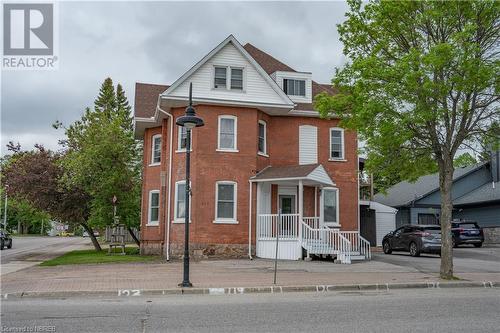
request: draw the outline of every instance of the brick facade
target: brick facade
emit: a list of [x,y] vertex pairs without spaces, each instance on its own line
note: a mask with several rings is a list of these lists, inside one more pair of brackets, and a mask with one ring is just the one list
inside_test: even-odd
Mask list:
[[[318,159],[339,189],[340,207],[340,221],[342,230],[358,230],[357,138],[355,132],[345,131],[344,141],[345,151],[345,161],[329,161],[329,128],[337,126],[338,120],[326,120],[309,117],[281,116],[270,116],[253,108],[198,105],[196,111],[204,120],[206,126],[194,129],[192,138],[193,150],[191,154],[191,177],[192,191],[191,208],[190,245],[194,256],[209,257],[213,256],[236,257],[246,256],[248,250],[249,178],[267,166],[298,165],[298,141],[299,125],[312,125],[318,127]],[[144,133],[143,185],[141,237],[141,252],[145,254],[161,253],[166,239],[166,222],[170,223],[170,254],[174,257],[182,254],[184,235],[184,224],[174,222],[174,213],[175,183],[185,179],[185,152],[177,152],[178,136],[179,127],[174,125],[173,136],[171,196],[170,218],[167,222],[168,169],[170,124],[168,118],[162,121],[162,127],[147,128]],[[214,224],[215,210],[215,190],[217,181],[233,181],[237,183],[237,224]],[[237,117],[237,152],[217,152],[218,115],[232,115]],[[150,190],[160,190],[160,203],[159,226],[147,226],[148,217],[149,195]],[[162,134],[161,165],[150,167],[152,135]],[[261,119],[267,122],[267,149],[268,157],[258,155],[258,121]],[[314,187],[304,187],[304,216],[314,216]],[[255,230],[256,184],[253,189],[252,215],[252,230]],[[171,110],[174,120],[185,112],[183,108],[175,108]],[[272,212],[276,212],[277,200],[272,199]],[[277,197],[277,187],[273,186],[272,198]],[[252,247],[255,248],[255,233],[252,237]]]

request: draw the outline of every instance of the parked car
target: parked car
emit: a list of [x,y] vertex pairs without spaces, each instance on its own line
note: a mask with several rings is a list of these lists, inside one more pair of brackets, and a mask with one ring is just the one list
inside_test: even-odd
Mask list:
[[422,253],[430,253],[441,254],[441,231],[439,226],[435,225],[405,225],[384,236],[382,243],[384,253],[389,255],[393,251],[409,251],[411,256],[417,257]]
[[476,247],[481,247],[484,241],[484,236],[482,228],[474,221],[452,221],[452,236],[453,246],[457,247],[462,244],[472,244]]
[[0,231],[0,250],[3,250],[5,246],[6,247],[9,249],[13,248],[12,247],[13,242],[11,237],[9,233],[7,231],[1,230]]
[[[84,231],[82,235],[84,238],[87,237],[89,237],[89,233],[86,231]],[[99,237],[99,235],[100,235],[98,231],[95,231],[93,232],[95,237]]]

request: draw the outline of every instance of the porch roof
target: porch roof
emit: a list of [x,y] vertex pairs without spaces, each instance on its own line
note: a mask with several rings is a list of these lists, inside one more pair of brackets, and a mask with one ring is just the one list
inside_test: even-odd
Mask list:
[[305,165],[281,166],[277,167],[269,166],[250,178],[251,181],[257,182],[286,181],[303,180],[305,185],[313,185],[334,186],[335,184],[321,164],[309,164]]

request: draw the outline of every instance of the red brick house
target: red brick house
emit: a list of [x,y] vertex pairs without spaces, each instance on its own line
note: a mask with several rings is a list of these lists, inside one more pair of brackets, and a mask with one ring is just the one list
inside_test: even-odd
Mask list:
[[[279,237],[279,257],[285,259],[298,259],[310,254],[334,255],[344,263],[356,258],[370,258],[369,244],[358,234],[358,162],[356,133],[338,127],[338,119],[322,120],[313,108],[312,97],[321,92],[334,93],[332,86],[313,82],[311,72],[298,72],[250,44],[242,45],[231,35],[210,52],[170,86],[137,83],[135,94],[135,133],[144,143],[141,237],[141,253],[162,253],[167,257],[181,255],[183,249],[185,209],[190,209],[190,246],[195,255],[240,257],[244,256],[275,257],[276,233]],[[193,83],[193,101],[198,115],[204,119],[205,126],[192,130],[191,172],[192,195],[190,207],[184,206],[185,184],[185,133],[174,121],[186,111],[189,82]]]

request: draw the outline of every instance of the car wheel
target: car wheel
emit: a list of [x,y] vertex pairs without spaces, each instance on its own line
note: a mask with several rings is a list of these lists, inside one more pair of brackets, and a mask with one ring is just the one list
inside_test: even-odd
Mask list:
[[474,247],[479,248],[481,248],[483,243],[474,243]]
[[383,252],[386,254],[390,254],[392,253],[392,249],[390,247],[389,241],[388,243],[387,241],[383,243]]
[[452,239],[452,244],[453,248],[458,248],[458,245],[454,237]]
[[418,257],[420,254],[420,249],[419,251],[417,244],[415,242],[411,242],[409,248],[410,255],[414,257]]
[[0,250],[3,250],[4,248],[4,242],[5,241],[1,240],[0,245]]
[[12,248],[12,240],[11,240],[8,245],[7,248],[10,249]]

